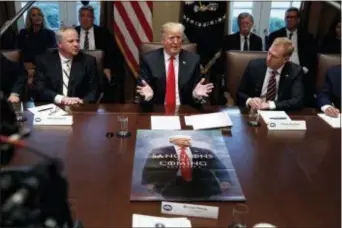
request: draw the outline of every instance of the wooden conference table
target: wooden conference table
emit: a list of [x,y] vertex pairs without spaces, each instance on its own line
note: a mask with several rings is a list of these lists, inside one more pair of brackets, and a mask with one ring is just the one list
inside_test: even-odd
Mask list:
[[[243,114],[236,108],[205,107],[203,112],[210,112],[227,109],[234,125],[231,132],[224,136],[229,151],[242,188],[246,197],[249,210],[247,221],[249,227],[261,222],[267,222],[280,227],[341,227],[341,129],[333,129],[316,115],[314,110],[307,110],[289,115],[292,119],[307,120],[307,130],[296,132],[269,132],[264,124],[257,128],[251,127],[246,123],[248,116]],[[141,112],[140,106],[132,104],[118,105],[89,105],[71,108],[70,113],[75,117],[73,126],[56,126],[32,127],[32,133],[27,140],[28,144],[46,153],[63,159],[70,186],[69,195],[73,215],[82,221],[85,227],[132,227],[132,213],[158,216],[162,216],[160,202],[130,202],[130,190],[136,134],[136,129],[150,129],[150,113]],[[232,220],[232,211],[237,202],[195,202],[204,205],[219,206],[219,216],[217,220],[212,219],[190,218],[193,227],[228,227]],[[104,135],[109,131],[119,130],[118,115],[128,116],[128,125],[132,136],[126,139],[108,138]],[[28,153],[16,153],[11,165],[34,164],[39,160],[36,156]],[[198,111],[189,107],[180,107],[179,116],[198,113]],[[163,114],[163,107],[158,107],[153,110],[153,114]],[[32,126],[32,115],[27,112],[28,119],[27,124]],[[181,120],[183,129],[191,129],[185,126],[183,117]]]

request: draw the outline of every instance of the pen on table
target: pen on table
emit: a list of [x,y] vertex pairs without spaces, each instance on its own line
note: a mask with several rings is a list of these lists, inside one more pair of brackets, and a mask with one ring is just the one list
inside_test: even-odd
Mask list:
[[40,112],[45,111],[53,109],[52,107],[44,109],[37,111]]
[[288,118],[284,117],[272,117],[269,119],[278,120],[284,120]]

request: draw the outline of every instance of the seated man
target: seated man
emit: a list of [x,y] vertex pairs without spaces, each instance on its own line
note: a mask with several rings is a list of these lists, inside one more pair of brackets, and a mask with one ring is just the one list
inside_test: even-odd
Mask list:
[[98,82],[99,78],[96,63],[96,59],[93,57],[79,52],[80,48],[78,35],[76,30],[73,28],[62,28],[57,34],[58,50],[44,54],[38,57],[36,61],[36,75],[34,79],[35,100],[39,101],[56,102],[54,103],[68,105],[77,104],[85,102],[96,102],[98,95]]
[[322,88],[319,92],[317,96],[318,106],[319,104],[320,109],[327,115],[331,117],[338,117],[339,111],[340,113],[341,103],[341,65],[337,66],[336,66],[329,69],[326,75],[325,82]]
[[23,100],[24,90],[25,92],[25,87],[27,83],[27,75],[25,74],[24,67],[18,63],[8,60],[0,51],[0,71],[1,91],[4,96],[8,97],[8,101],[14,103],[20,102],[20,100]]
[[182,104],[189,105],[194,105],[199,103],[203,97],[207,97],[214,87],[212,83],[205,84],[205,78],[201,79],[200,70],[200,61],[199,56],[188,51],[182,49],[182,42],[184,35],[184,26],[179,23],[165,23],[162,28],[162,42],[165,47],[145,54],[142,58],[140,62],[139,83],[138,81],[137,91],[143,99],[142,103],[164,104],[170,107]]
[[252,15],[248,13],[240,13],[237,20],[238,20],[239,31],[233,34],[228,35],[224,36],[223,41],[223,47],[224,51],[234,50],[247,51],[262,51],[262,38],[257,35],[251,32],[254,22]]
[[282,110],[297,109],[302,107],[304,94],[302,78],[303,76],[303,71],[301,67],[294,63],[288,61],[294,49],[292,42],[287,38],[277,38],[273,43],[267,54],[267,59],[258,59],[250,61],[245,71],[240,83],[237,94],[237,105],[250,107],[255,110],[264,109],[271,109]]

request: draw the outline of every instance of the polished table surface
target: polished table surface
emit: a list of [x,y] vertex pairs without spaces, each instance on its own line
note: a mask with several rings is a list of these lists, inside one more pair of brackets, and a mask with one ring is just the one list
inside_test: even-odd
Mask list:
[[[307,131],[296,131],[274,132],[268,131],[264,123],[259,127],[250,127],[247,123],[248,115],[241,113],[239,109],[231,107],[205,107],[201,112],[209,112],[227,110],[233,123],[231,132],[224,132],[224,138],[242,188],[246,198],[246,203],[249,209],[247,221],[249,227],[257,223],[266,222],[282,227],[341,227],[341,129],[333,129],[316,115],[315,110],[307,110],[290,114],[291,118],[297,120],[306,120]],[[163,115],[163,107],[155,107],[150,113],[142,112],[140,106],[132,104],[120,105],[88,105],[64,109],[74,116],[74,124],[70,126],[32,126],[32,113],[26,112],[28,119],[26,124],[32,128],[32,133],[26,141],[30,145],[49,155],[61,158],[64,162],[65,170],[69,183],[69,197],[73,215],[82,221],[85,227],[132,227],[132,213],[161,216],[161,202],[130,202],[130,192],[136,134],[136,129],[150,129],[150,116],[155,114]],[[219,219],[190,218],[193,227],[228,227],[232,220],[232,211],[237,202],[193,202],[204,205],[219,206]],[[132,134],[131,138],[121,139],[116,137],[108,138],[104,135],[109,131],[116,132],[119,128],[118,115],[127,116],[129,130]],[[40,160],[34,155],[22,152],[15,155],[11,165],[33,164]],[[184,106],[179,109],[178,116],[200,113],[195,109]],[[192,129],[184,125],[184,118],[181,118],[182,129]]]

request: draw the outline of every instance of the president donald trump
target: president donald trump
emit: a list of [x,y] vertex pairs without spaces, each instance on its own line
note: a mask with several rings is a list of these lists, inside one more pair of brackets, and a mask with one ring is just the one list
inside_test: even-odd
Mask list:
[[142,184],[146,186],[150,192],[159,194],[165,198],[172,199],[192,200],[196,198],[201,199],[209,198],[211,196],[218,195],[229,189],[230,185],[230,178],[227,169],[223,164],[214,154],[211,150],[196,147],[192,147],[191,137],[180,135],[170,136],[169,140],[172,145],[158,148],[152,150],[148,157],[142,172]]

